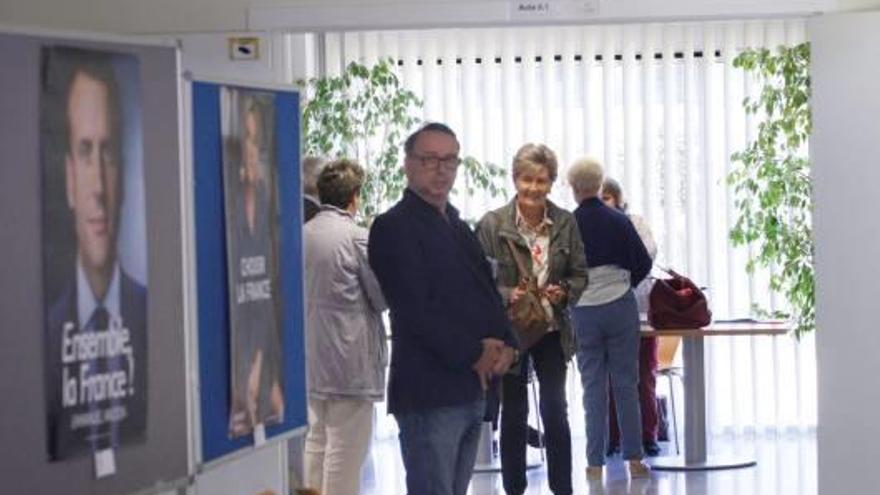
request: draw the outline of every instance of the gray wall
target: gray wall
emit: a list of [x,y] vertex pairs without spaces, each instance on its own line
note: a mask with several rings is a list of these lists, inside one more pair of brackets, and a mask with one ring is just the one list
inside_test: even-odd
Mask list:
[[63,40],[0,34],[0,148],[3,157],[0,166],[0,223],[3,227],[0,257],[3,261],[0,284],[0,387],[3,402],[0,406],[0,473],[4,493],[61,493],[120,494],[154,486],[159,480],[172,481],[187,476],[187,447],[181,253],[180,196],[176,53],[169,47],[143,47],[98,43],[74,43],[81,46],[135,53],[140,59],[144,137],[144,184],[147,214],[149,296],[148,300],[147,427],[145,443],[123,446],[116,454],[117,475],[96,482],[92,457],[86,456],[51,463],[47,461],[43,357],[44,306],[43,301],[41,230],[41,188],[39,104],[40,46],[45,42],[70,44]]
[[813,88],[814,134],[811,143],[815,189],[815,218],[818,332],[816,341],[819,383],[818,478],[820,494],[850,494],[873,493],[877,490],[877,461],[880,457],[880,292],[880,230],[877,226],[877,203],[880,193],[880,12],[826,16],[810,22],[809,33],[813,49]]

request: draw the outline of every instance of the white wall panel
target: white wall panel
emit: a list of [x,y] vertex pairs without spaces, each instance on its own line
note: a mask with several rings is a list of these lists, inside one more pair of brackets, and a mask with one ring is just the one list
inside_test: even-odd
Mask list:
[[880,423],[876,420],[880,406],[880,387],[875,386],[880,373],[877,281],[880,274],[880,230],[875,223],[880,176],[877,158],[880,154],[880,93],[876,90],[880,75],[880,12],[831,16],[814,20],[809,27],[809,35],[813,42],[812,72],[814,133],[811,142],[814,181],[817,294],[817,348],[819,424],[817,449],[819,494],[856,494],[876,491],[876,459],[880,458]]

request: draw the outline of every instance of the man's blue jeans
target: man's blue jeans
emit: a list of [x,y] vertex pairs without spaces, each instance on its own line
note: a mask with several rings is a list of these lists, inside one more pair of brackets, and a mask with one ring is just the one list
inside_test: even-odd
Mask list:
[[409,495],[466,495],[474,466],[485,408],[485,401],[481,399],[470,403],[395,415],[400,431],[399,438],[406,475],[407,491]]

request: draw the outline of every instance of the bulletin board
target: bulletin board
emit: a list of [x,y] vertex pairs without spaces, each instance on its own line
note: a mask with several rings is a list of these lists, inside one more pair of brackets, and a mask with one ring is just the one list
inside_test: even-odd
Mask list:
[[[264,107],[268,101],[272,108],[261,110],[273,114],[273,135],[261,137],[262,143],[271,137],[273,147],[269,151],[275,166],[274,182],[276,207],[270,220],[278,243],[274,260],[277,267],[277,284],[273,284],[273,296],[279,300],[276,326],[279,332],[280,388],[283,392],[283,416],[265,424],[265,437],[269,442],[307,424],[304,343],[303,273],[301,236],[302,198],[299,157],[299,95],[294,91],[236,86],[197,81],[192,83],[192,132],[195,199],[195,222],[198,318],[199,400],[202,463],[207,463],[252,446],[260,439],[250,432],[237,436],[230,425],[234,399],[230,386],[233,372],[232,359],[236,348],[230,336],[234,325],[230,311],[237,293],[230,289],[230,272],[229,251],[235,247],[229,233],[234,226],[227,221],[229,188],[223,182],[236,179],[224,169],[224,155],[230,149],[223,122],[229,116],[220,103],[228,93],[257,94]],[[241,107],[242,121],[247,110]]]
[[[0,248],[4,266],[0,287],[0,385],[5,403],[0,409],[0,465],[4,474],[4,493],[72,493],[115,494],[178,486],[186,482],[188,467],[184,298],[183,294],[178,53],[174,46],[99,35],[0,32],[0,148],[5,156],[0,172],[0,220],[5,232]],[[105,317],[86,332],[84,309],[90,306],[84,286],[96,293],[92,298]],[[97,450],[113,451],[113,469],[97,475]],[[100,338],[101,347],[75,344]],[[86,164],[98,156],[98,169]]]

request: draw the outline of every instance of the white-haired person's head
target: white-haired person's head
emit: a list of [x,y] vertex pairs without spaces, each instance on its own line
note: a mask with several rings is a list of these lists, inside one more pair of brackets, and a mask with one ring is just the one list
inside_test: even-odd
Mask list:
[[572,164],[568,171],[567,177],[575,198],[579,204],[584,200],[598,196],[601,190],[604,178],[604,171],[602,166],[599,161],[593,158],[586,157],[579,159]]

